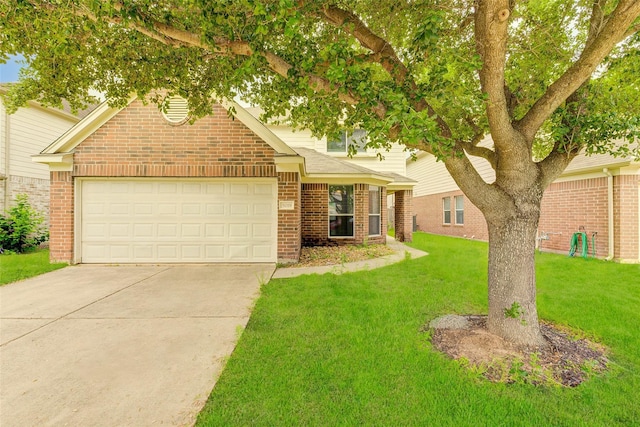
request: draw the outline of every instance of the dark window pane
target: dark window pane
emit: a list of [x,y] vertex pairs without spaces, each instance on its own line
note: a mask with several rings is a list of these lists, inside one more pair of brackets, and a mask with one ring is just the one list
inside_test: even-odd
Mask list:
[[369,186],[369,214],[380,214],[381,205],[380,188],[376,186]]
[[350,237],[354,236],[353,229],[353,216],[330,216],[330,221],[329,225],[331,237]]
[[451,212],[449,211],[444,211],[444,221],[442,221],[446,224],[450,224],[451,222]]
[[369,235],[379,235],[381,234],[380,229],[380,216],[378,215],[370,215],[369,218]]
[[353,214],[354,198],[354,185],[331,185],[329,188],[329,214]]
[[327,152],[341,152],[345,153],[347,149],[347,136],[345,131],[342,131],[339,139],[335,140],[327,140]]

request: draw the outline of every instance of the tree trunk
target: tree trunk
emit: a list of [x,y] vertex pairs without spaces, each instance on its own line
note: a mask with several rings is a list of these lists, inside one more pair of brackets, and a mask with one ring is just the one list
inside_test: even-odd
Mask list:
[[488,220],[489,242],[488,289],[489,312],[488,317],[488,327],[489,331],[519,346],[536,347],[545,346],[545,341],[540,331],[536,305],[535,248],[535,241],[539,215],[539,204],[537,209],[530,209],[527,215],[519,214],[493,223]]

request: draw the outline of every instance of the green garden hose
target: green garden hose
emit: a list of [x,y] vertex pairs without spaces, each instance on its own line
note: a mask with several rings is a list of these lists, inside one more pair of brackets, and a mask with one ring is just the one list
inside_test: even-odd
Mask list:
[[578,240],[580,239],[582,244],[582,248],[581,255],[583,258],[587,258],[588,254],[588,240],[586,232],[577,232],[572,234],[570,253],[569,251],[569,256],[574,256],[578,248]]

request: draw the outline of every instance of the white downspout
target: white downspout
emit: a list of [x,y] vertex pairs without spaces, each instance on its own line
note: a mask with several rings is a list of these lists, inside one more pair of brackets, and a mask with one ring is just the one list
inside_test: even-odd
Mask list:
[[613,191],[613,176],[608,168],[603,168],[602,172],[607,176],[607,192],[608,214],[608,255],[605,260],[611,261],[614,257],[614,214]]
[[4,146],[5,150],[4,157],[5,164],[4,165],[4,177],[3,181],[4,189],[4,198],[3,205],[5,210],[9,208],[9,204],[11,200],[9,192],[9,181],[11,172],[10,169],[10,120],[9,115],[3,107],[4,115]]

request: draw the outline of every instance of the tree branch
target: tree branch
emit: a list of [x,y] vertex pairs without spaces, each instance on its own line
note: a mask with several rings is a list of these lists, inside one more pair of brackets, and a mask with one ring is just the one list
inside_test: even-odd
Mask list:
[[[564,74],[548,87],[545,93],[531,108],[516,126],[528,140],[532,140],[535,134],[542,124],[552,113],[559,106],[589,78],[613,47],[625,38],[632,24],[640,15],[640,1],[627,0],[620,2],[616,8],[599,29],[598,33],[591,38],[590,43],[586,44],[581,56]],[[600,14],[597,1],[592,13]],[[597,16],[590,21],[592,26],[599,21]]]
[[501,140],[512,140],[505,133],[512,132],[511,120],[505,94],[505,72],[508,20],[510,13],[509,0],[494,1],[478,0],[475,18],[476,48],[482,59],[483,65],[480,71],[480,82],[483,91],[488,97],[486,110],[490,128],[495,142],[498,146]]
[[345,30],[349,34],[353,36],[364,47],[374,54],[368,59],[379,63],[387,72],[399,87],[407,87],[412,91],[408,95],[416,111],[427,111],[430,117],[434,117],[441,131],[441,135],[446,138],[451,137],[452,133],[447,123],[440,117],[429,103],[421,97],[416,100],[415,95],[419,92],[417,84],[404,64],[399,58],[390,43],[376,34],[355,14],[335,6],[326,6],[321,10],[328,23]]
[[[112,24],[122,25],[153,39],[165,45],[173,47],[196,47],[204,50],[206,55],[242,56],[247,57],[254,55],[263,56],[270,70],[285,78],[290,78],[289,71],[295,67],[273,52],[259,52],[254,50],[248,42],[240,40],[231,40],[221,37],[214,38],[214,45],[207,45],[199,34],[184,30],[178,29],[170,25],[150,19],[146,20],[146,26],[134,20],[126,20],[121,17],[100,18],[89,10],[85,8],[75,7],[74,12],[76,16],[83,17],[95,22],[102,20]],[[303,77],[307,78],[311,86],[315,91],[336,94],[341,101],[351,105],[359,104],[360,99],[350,91],[341,91],[339,87],[326,79],[310,73],[302,73]],[[381,119],[385,117],[387,108],[381,103],[379,103],[371,108],[377,117]],[[116,5],[115,10],[120,11],[122,6]],[[46,7],[51,9],[56,7],[50,4]]]

